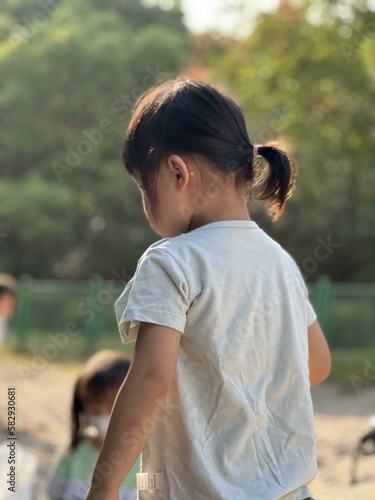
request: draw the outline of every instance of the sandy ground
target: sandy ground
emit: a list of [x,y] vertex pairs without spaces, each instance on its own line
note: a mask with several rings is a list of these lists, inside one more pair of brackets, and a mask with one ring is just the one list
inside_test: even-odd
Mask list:
[[[375,455],[362,457],[359,462],[358,473],[358,482],[354,485],[350,484],[350,472],[353,451],[361,435],[368,431],[368,419],[375,411],[375,383],[360,394],[356,394],[353,388],[328,381],[323,384],[312,388],[315,412],[318,447],[319,473],[310,486],[317,500],[323,499],[334,500],[375,500]],[[55,449],[67,438],[69,426],[69,407],[73,384],[80,367],[76,366],[64,367],[52,364],[41,368],[35,365],[27,358],[15,357],[1,354],[0,359],[0,420],[1,440],[5,439],[5,409],[8,386],[14,386],[17,392],[17,426],[18,444],[37,457],[39,464],[34,499],[45,500],[45,484]],[[2,497],[4,479],[1,477],[0,492],[0,500]],[[12,495],[13,500],[18,497]]]

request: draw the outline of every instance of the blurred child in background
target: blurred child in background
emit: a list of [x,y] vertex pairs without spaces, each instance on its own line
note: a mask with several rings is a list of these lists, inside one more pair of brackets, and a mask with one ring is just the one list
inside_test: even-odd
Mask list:
[[[101,448],[108,424],[109,418],[116,395],[130,367],[130,361],[123,355],[114,351],[102,351],[97,353],[88,360],[75,384],[73,396],[71,416],[71,436],[70,443],[59,456],[49,483],[48,492],[50,500],[58,500],[72,499],[77,500],[84,499],[88,489],[93,470]],[[120,495],[120,500],[136,500],[136,474],[139,470],[139,465],[137,461],[131,472],[121,486]]]
[[10,275],[4,273],[0,273],[0,348],[4,346],[5,341],[7,332],[8,322],[14,314],[16,306],[17,280]]

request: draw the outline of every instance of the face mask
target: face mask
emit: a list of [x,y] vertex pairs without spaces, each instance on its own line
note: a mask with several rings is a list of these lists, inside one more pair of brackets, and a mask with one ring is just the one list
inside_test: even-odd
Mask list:
[[89,426],[95,428],[97,432],[97,436],[103,439],[104,439],[108,426],[109,425],[110,415],[101,415],[87,414],[87,419]]

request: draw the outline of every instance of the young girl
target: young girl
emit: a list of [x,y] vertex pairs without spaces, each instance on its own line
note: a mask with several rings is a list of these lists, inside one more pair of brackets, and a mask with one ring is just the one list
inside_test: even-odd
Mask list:
[[[188,500],[218,499],[227,500],[300,500],[312,496],[306,485],[316,476],[317,466],[310,385],[324,380],[330,372],[330,353],[307,296],[307,290],[298,267],[288,253],[260,229],[249,217],[247,203],[250,198],[266,200],[274,219],[280,214],[294,186],[292,167],[288,155],[272,146],[253,145],[247,134],[244,117],[238,105],[213,87],[200,81],[176,80],[167,82],[143,96],[135,110],[125,139],[123,157],[126,168],[141,190],[146,214],[153,228],[163,238],[148,248],[139,261],[136,272],[115,306],[123,342],[136,341],[135,354],[130,372],[116,399],[105,441],[97,462],[87,499],[114,500],[118,498],[118,488],[142,450],[142,473],[138,477],[139,499]],[[257,156],[262,156],[269,166],[260,168]]]
[[[90,358],[86,364],[76,382],[74,389],[71,416],[72,420],[70,445],[64,450],[57,463],[49,484],[48,491],[50,499],[69,500],[67,499],[82,500],[86,495],[97,458],[104,438],[115,396],[129,369],[130,363],[126,357],[114,351],[101,351]],[[136,500],[136,473],[140,470],[137,462],[120,487],[120,499],[125,500]]]

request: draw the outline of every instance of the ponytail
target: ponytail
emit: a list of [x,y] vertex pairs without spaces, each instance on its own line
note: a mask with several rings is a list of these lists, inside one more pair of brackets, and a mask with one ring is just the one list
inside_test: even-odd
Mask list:
[[270,203],[269,211],[274,221],[282,214],[286,201],[291,195],[295,187],[295,183],[297,174],[296,167],[291,158],[283,151],[270,144],[262,146],[254,146],[253,150],[254,156],[261,156],[268,162],[269,168],[265,170],[254,164],[255,173],[252,191],[252,199],[266,200]]

